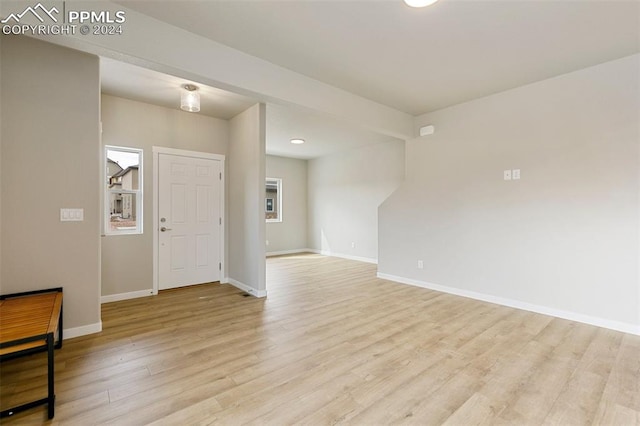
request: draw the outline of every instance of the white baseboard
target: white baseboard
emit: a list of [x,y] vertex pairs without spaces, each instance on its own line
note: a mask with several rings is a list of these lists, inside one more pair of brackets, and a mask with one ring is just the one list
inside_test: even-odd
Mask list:
[[336,257],[341,258],[363,262],[367,263],[376,264],[378,263],[378,260],[374,258],[370,258],[350,255],[346,254],[338,253],[325,250],[309,249],[305,251],[326,256]]
[[413,279],[382,273],[377,273],[377,277],[383,279],[455,295],[505,306],[578,322],[622,332],[636,335],[640,335],[640,325],[621,322],[553,308],[485,294],[431,283]]
[[243,283],[232,278],[226,278],[227,282],[235,287],[244,291],[255,297],[262,298],[267,296],[267,290],[257,290]]
[[73,338],[100,332],[102,331],[102,321],[97,323],[91,324],[83,326],[66,329],[63,329],[63,340],[65,340]]
[[145,297],[153,295],[153,289],[149,289],[147,290],[143,290],[131,292],[108,295],[101,296],[101,304],[119,301]]
[[308,253],[312,251],[310,249],[302,248],[303,249],[299,249],[289,250],[279,251],[267,252],[266,255],[267,257],[293,254],[304,253]]

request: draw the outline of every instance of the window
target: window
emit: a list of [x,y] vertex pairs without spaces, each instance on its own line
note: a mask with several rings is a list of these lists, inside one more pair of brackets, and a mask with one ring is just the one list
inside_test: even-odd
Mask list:
[[105,146],[105,170],[106,174],[105,199],[105,235],[139,234],[143,232],[142,220],[143,188],[143,171],[142,167],[143,151],[140,149],[110,146]]
[[282,222],[282,179],[274,178],[266,178],[265,203],[265,212],[266,222]]

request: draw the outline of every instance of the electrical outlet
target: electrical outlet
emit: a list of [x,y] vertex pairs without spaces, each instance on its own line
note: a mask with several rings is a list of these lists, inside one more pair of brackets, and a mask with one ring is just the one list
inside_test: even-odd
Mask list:
[[503,175],[504,180],[511,180],[512,178],[512,171],[510,170],[504,170]]
[[419,269],[423,269],[424,265],[423,261],[422,260],[418,260],[417,263],[417,268]]
[[512,172],[512,179],[515,180],[519,180],[520,178],[520,169],[513,169]]
[[356,246],[355,242],[351,242],[351,247],[353,250]]
[[269,246],[270,242],[269,244],[269,240],[266,240],[266,246]]

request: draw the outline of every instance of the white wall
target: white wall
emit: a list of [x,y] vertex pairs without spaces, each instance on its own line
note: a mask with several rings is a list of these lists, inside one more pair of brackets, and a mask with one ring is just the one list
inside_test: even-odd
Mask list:
[[266,224],[266,239],[269,243],[266,247],[267,255],[296,251],[304,251],[307,247],[307,161],[297,159],[266,155],[266,177],[282,179],[282,222],[270,222]]
[[[442,289],[627,331],[640,332],[640,313],[638,269],[639,201],[639,149],[640,73],[639,56],[635,55],[449,108],[419,117],[416,125],[434,124],[436,129],[435,135],[407,141],[407,181],[380,209],[380,274],[408,282]],[[503,181],[504,169],[521,169],[521,181]],[[417,269],[417,259],[424,260],[424,270]]]
[[[2,96],[0,100],[2,112],[0,131],[2,143],[1,175],[2,223],[2,286],[0,292],[9,293],[61,286],[64,290],[64,324],[67,337],[100,331],[100,200],[98,162],[100,155],[99,116],[100,98],[99,62],[97,57],[25,37],[13,36],[0,36],[2,40],[0,58]],[[60,222],[60,208],[84,208],[84,220],[80,222]]]
[[103,94],[102,103],[103,144],[139,148],[144,150],[143,178],[144,188],[144,233],[140,235],[112,235],[102,237],[102,296],[120,295],[148,290],[150,294],[153,286],[153,206],[153,172],[152,147],[157,146],[226,155],[229,137],[229,121],[143,103]]
[[378,206],[403,182],[405,173],[404,142],[394,141],[346,151],[308,161],[308,240],[309,248],[327,254],[349,257],[372,262],[378,260]]
[[228,207],[227,220],[229,237],[228,241],[227,272],[229,282],[256,296],[266,296],[265,275],[266,271],[265,252],[265,241],[266,231],[264,209],[265,165],[265,104],[257,104],[230,120],[230,140],[227,161],[227,181]]

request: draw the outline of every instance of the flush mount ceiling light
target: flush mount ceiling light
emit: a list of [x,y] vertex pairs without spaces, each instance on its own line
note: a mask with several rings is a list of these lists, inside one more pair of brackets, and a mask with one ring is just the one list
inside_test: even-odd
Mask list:
[[183,89],[181,92],[181,109],[190,112],[200,112],[200,96],[198,92],[198,87],[191,84],[187,84],[182,87]]
[[422,7],[430,6],[431,5],[438,1],[439,0],[404,0],[404,1],[408,6],[417,8]]
[[297,139],[292,139],[289,141],[293,144],[301,144],[305,143],[305,140],[303,139],[295,138]]

